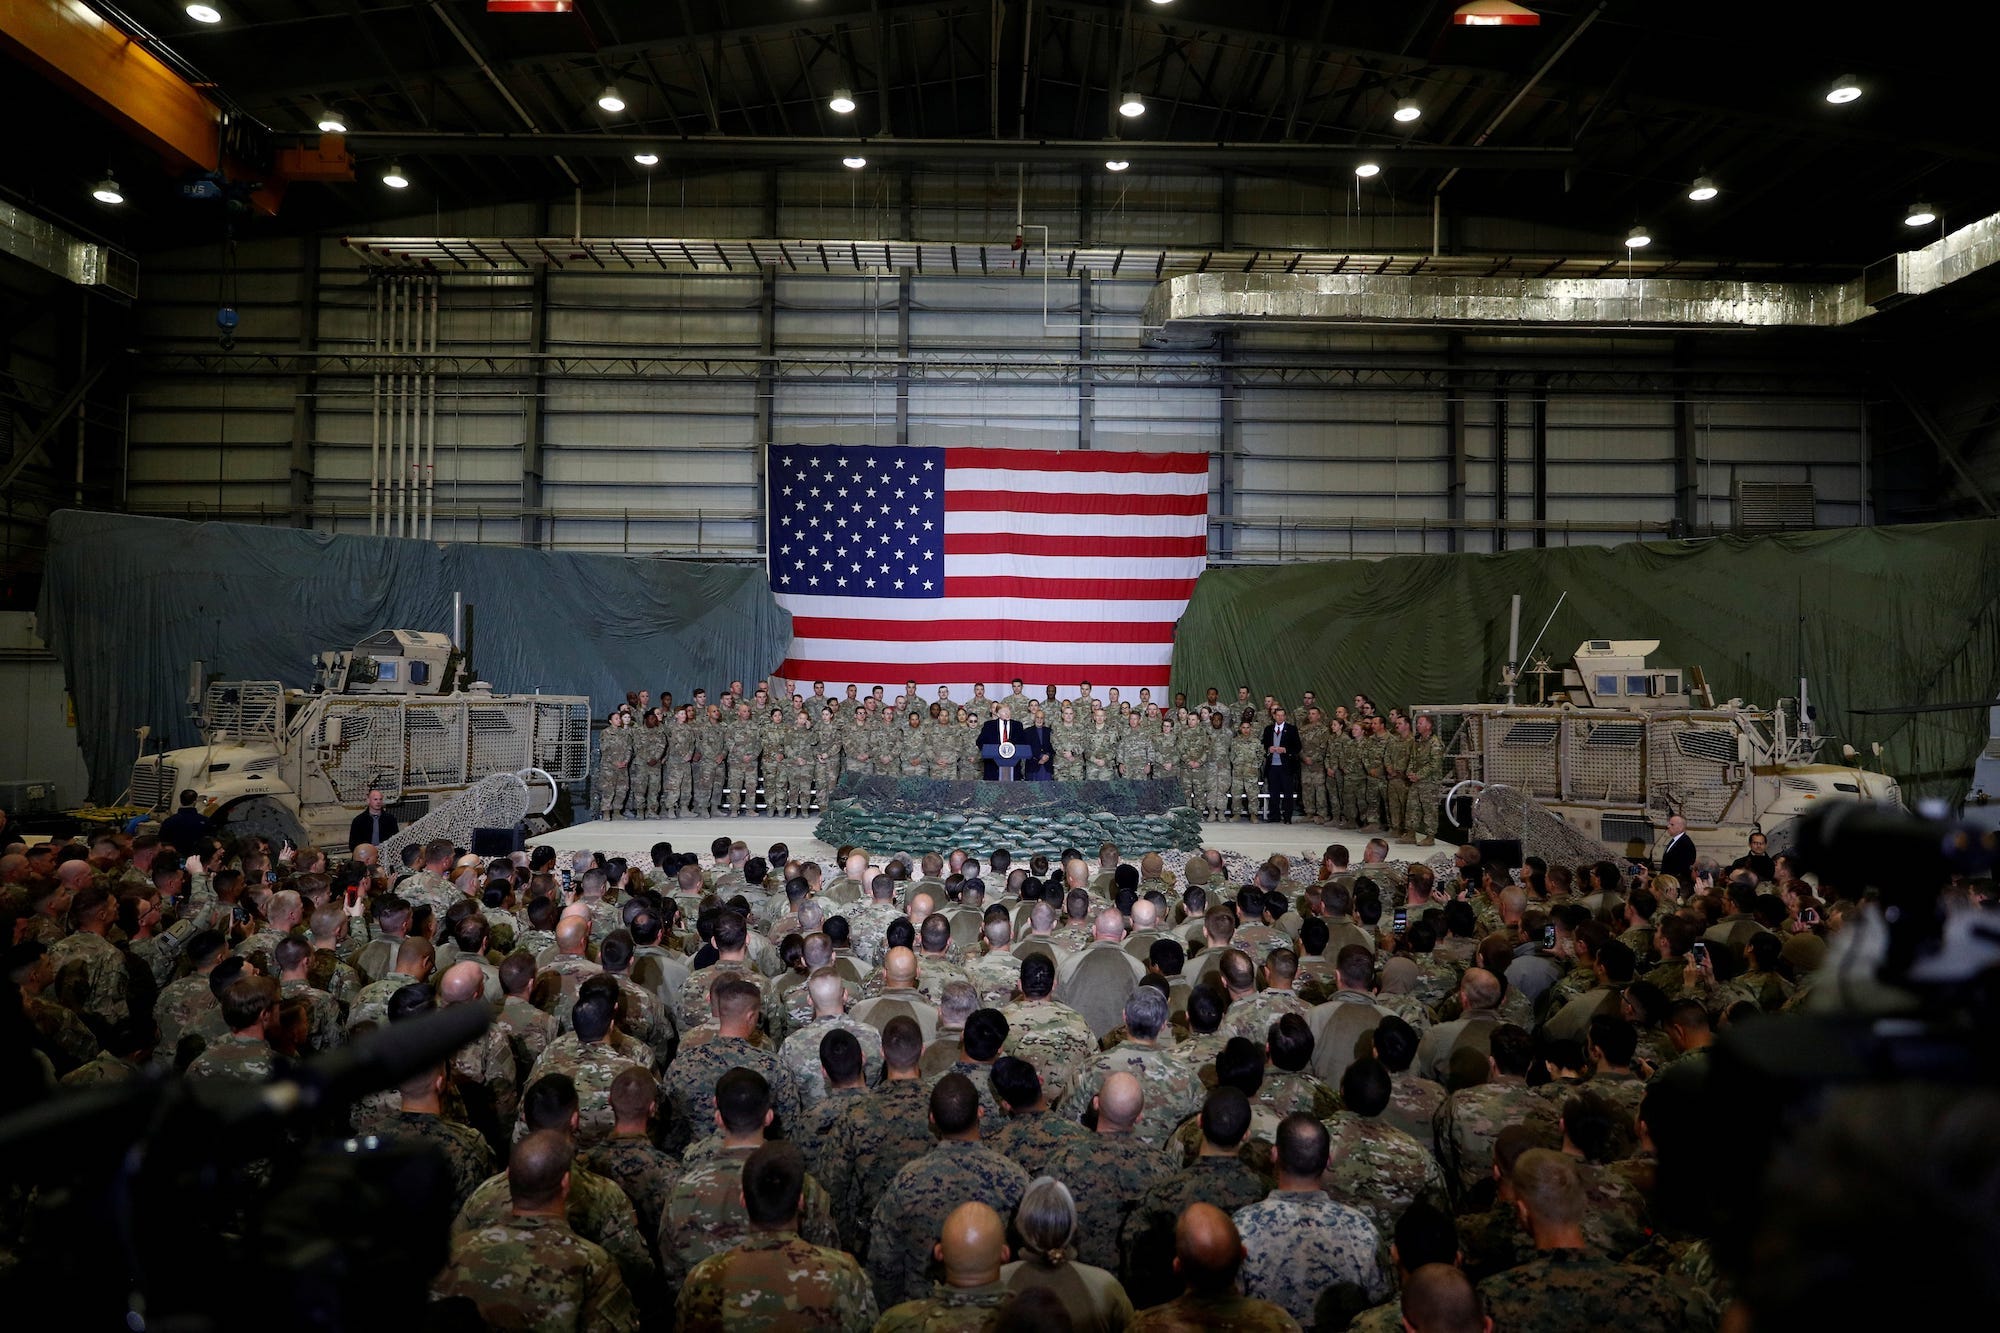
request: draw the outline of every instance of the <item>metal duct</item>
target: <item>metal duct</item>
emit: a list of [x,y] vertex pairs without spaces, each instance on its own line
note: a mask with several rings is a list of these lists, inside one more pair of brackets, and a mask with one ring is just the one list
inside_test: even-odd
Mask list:
[[1205,343],[1219,327],[1288,325],[1398,325],[1576,329],[1683,328],[1721,329],[1832,328],[1854,323],[1886,305],[1942,287],[2000,261],[2000,214],[1969,225],[1917,251],[1899,255],[1844,283],[1766,282],[1657,276],[1541,278],[1352,273],[1319,274],[1197,273],[1166,279],[1154,288],[1141,319],[1159,343]]
[[132,256],[107,245],[81,239],[53,223],[26,212],[6,201],[0,201],[0,251],[82,286],[129,299],[137,299],[137,260]]

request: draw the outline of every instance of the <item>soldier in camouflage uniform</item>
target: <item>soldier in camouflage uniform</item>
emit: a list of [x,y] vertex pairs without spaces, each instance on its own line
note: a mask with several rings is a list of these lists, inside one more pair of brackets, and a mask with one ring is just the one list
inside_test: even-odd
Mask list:
[[689,1273],[678,1300],[678,1324],[683,1333],[765,1333],[784,1333],[806,1327],[849,1333],[865,1333],[874,1327],[878,1309],[871,1284],[855,1259],[836,1249],[811,1243],[799,1234],[805,1183],[809,1180],[802,1153],[792,1144],[769,1143],[751,1152],[741,1166],[741,1189],[749,1231],[734,1248],[706,1257]]
[[903,730],[895,725],[887,710],[878,712],[868,723],[868,748],[872,756],[871,771],[876,776],[895,776],[900,773],[902,760]]
[[842,768],[843,729],[837,725],[838,714],[830,709],[824,709],[812,729],[812,762],[813,808],[823,813],[827,810]]
[[494,1160],[486,1141],[471,1127],[448,1120],[443,1116],[441,1096],[448,1074],[442,1065],[418,1072],[401,1085],[401,1110],[386,1121],[385,1132],[391,1140],[423,1141],[435,1144],[444,1156],[452,1179],[454,1210],[463,1207],[478,1186],[493,1173]]
[[[943,1258],[944,1280],[928,1286],[926,1296],[898,1303],[885,1311],[874,1333],[977,1333],[994,1328],[1002,1313],[1021,1299],[1001,1276],[1007,1225],[1000,1214],[983,1202],[971,1201],[953,1209],[936,1235],[936,1246]],[[921,1247],[927,1259],[932,1248],[926,1243]]]
[[667,737],[656,711],[649,710],[632,734],[634,755],[630,771],[632,775],[632,804],[635,818],[658,817],[660,811],[662,775],[667,749]]
[[1456,1202],[1491,1173],[1494,1137],[1508,1125],[1526,1125],[1542,1130],[1553,1140],[1560,1108],[1547,1096],[1526,1084],[1525,1074],[1533,1053],[1526,1033],[1506,1025],[1494,1031],[1490,1053],[1493,1071],[1486,1083],[1451,1092],[1434,1115],[1435,1151]]
[[1122,737],[1121,730],[1109,721],[1104,710],[1100,707],[1093,710],[1091,723],[1083,735],[1084,777],[1088,780],[1108,780],[1115,776]]
[[1234,802],[1233,814],[1250,821],[1256,821],[1259,795],[1259,762],[1264,753],[1258,738],[1253,732],[1251,722],[1243,721],[1238,724],[1237,733],[1229,745],[1229,780],[1227,792],[1230,802],[1225,803],[1224,820],[1233,816],[1227,805]]
[[633,737],[627,726],[627,717],[621,710],[609,714],[606,730],[600,733],[598,763],[594,782],[598,819],[615,819],[620,817],[630,791],[632,762],[634,754]]
[[249,1083],[265,1083],[276,1068],[278,1057],[264,1035],[268,1028],[275,1026],[279,997],[278,983],[267,978],[245,973],[224,986],[219,997],[222,1018],[229,1032],[210,1042],[185,1073],[189,1079]]
[[844,1030],[853,1035],[863,1051],[866,1083],[872,1087],[882,1082],[883,1062],[880,1033],[872,1026],[853,1019],[845,1013],[846,997],[842,979],[830,969],[823,969],[808,980],[806,987],[814,1008],[813,1019],[789,1034],[777,1054],[778,1063],[784,1067],[796,1092],[800,1112],[809,1112],[831,1094],[820,1056],[821,1042],[833,1030]]
[[754,814],[758,777],[757,766],[762,744],[762,724],[753,718],[750,706],[746,703],[738,705],[734,718],[723,725],[720,736],[725,770],[724,783],[728,816],[734,818]]
[[463,1296],[473,1300],[488,1326],[527,1329],[573,1329],[623,1333],[637,1326],[633,1302],[616,1265],[603,1249],[578,1235],[565,1220],[565,1209],[574,1181],[565,1186],[571,1150],[560,1134],[550,1131],[535,1134],[515,1148],[507,1176],[511,1197],[510,1211],[492,1224],[462,1231],[453,1238],[450,1260],[432,1286],[438,1297]]
[[1142,1137],[1136,1129],[1153,1110],[1149,1093],[1142,1090],[1139,1078],[1122,1070],[1107,1077],[1092,1091],[1097,1121],[1095,1132],[1060,1149],[1049,1164],[1049,1174],[1071,1187],[1077,1212],[1076,1256],[1080,1261],[1114,1272],[1118,1266],[1118,1238],[1125,1223],[1146,1191],[1173,1175],[1174,1166],[1158,1149],[1158,1143]]
[[911,713],[904,716],[902,725],[896,729],[897,760],[895,772],[897,776],[913,778],[930,776],[930,736],[920,713]]
[[1385,754],[1387,743],[1386,728],[1378,717],[1365,732],[1359,741],[1358,756],[1361,768],[1360,788],[1357,800],[1357,827],[1365,829],[1384,822],[1383,802],[1386,775]]
[[1444,751],[1441,739],[1434,734],[1434,720],[1428,714],[1417,718],[1410,753],[1408,773],[1410,783],[1409,827],[1418,846],[1434,845],[1439,804],[1443,794]]
[[901,1014],[887,1022],[882,1033],[886,1080],[876,1092],[855,1100],[827,1134],[831,1145],[819,1158],[828,1165],[827,1189],[831,1198],[843,1248],[854,1254],[864,1251],[875,1207],[902,1168],[931,1149],[933,1138],[929,1123],[929,1101],[919,1074],[923,1043],[921,1031],[913,1018]]
[[[594,977],[583,983],[571,1012],[572,1031],[552,1040],[537,1060],[524,1085],[531,1089],[542,1078],[559,1072],[573,1081],[581,1104],[578,1144],[588,1149],[609,1136],[616,1122],[609,1097],[613,1082],[626,1068],[641,1067],[639,1061],[621,1054],[608,1042],[619,1001],[618,985],[613,978]],[[524,1097],[516,1137],[526,1130]]]
[[1128,779],[1145,779],[1151,776],[1152,767],[1159,757],[1152,733],[1145,727],[1143,717],[1136,712],[1128,716],[1117,747],[1117,770],[1119,776]]
[[1422,1201],[1441,1210],[1449,1210],[1448,1192],[1443,1174],[1429,1147],[1380,1118],[1388,1105],[1393,1084],[1387,1068],[1373,1059],[1357,1061],[1348,1067],[1340,1088],[1344,1108],[1325,1121],[1331,1140],[1330,1161],[1320,1183],[1330,1196],[1366,1214],[1383,1236],[1392,1235],[1396,1221],[1412,1203]]
[[726,755],[728,731],[717,706],[710,705],[705,720],[696,730],[693,776],[692,810],[697,816],[710,817],[725,807]]
[[938,780],[956,780],[961,756],[965,747],[962,732],[955,724],[951,712],[934,703],[935,716],[923,727],[923,748],[924,776]]
[[691,709],[683,708],[676,710],[664,727],[666,750],[661,769],[663,798],[662,811],[665,817],[678,818],[685,814],[692,794],[692,758],[700,740],[698,730],[691,721]]
[[[774,817],[781,814],[787,788],[788,773],[785,762],[785,744],[791,729],[785,720],[783,709],[771,708],[759,719],[756,729],[759,768],[762,776],[762,792],[765,816]],[[754,798],[750,808],[756,808]]]
[[861,775],[873,773],[874,741],[865,709],[855,708],[843,718],[841,726],[842,772]]
[[921,1299],[929,1290],[930,1239],[941,1233],[947,1215],[966,1202],[982,1202],[1002,1216],[1010,1215],[1030,1182],[1022,1167],[980,1144],[980,1102],[976,1091],[963,1075],[948,1074],[929,1092],[929,1122],[937,1138],[935,1146],[903,1167],[875,1205],[869,1227],[866,1263],[879,1305],[885,1308],[904,1300]]
[[634,1068],[623,1071],[612,1084],[611,1101],[615,1122],[611,1135],[584,1153],[580,1160],[592,1171],[615,1184],[631,1202],[642,1235],[650,1248],[657,1243],[657,1226],[672,1188],[680,1177],[681,1165],[652,1141],[652,1123],[658,1104],[658,1082],[648,1070]]
[[1020,972],[1021,997],[1000,1009],[1010,1031],[1002,1052],[1030,1061],[1037,1069],[1052,1105],[1062,1102],[1080,1064],[1097,1056],[1099,1043],[1087,1019],[1075,1009],[1050,998],[1054,983],[1055,966],[1047,956],[1029,955],[1023,959]]
[[48,946],[46,957],[52,972],[60,977],[68,967],[77,967],[86,987],[80,1013],[104,1032],[127,1018],[129,1011],[129,985],[125,955],[105,937],[117,925],[118,899],[108,890],[93,883],[75,893],[69,910],[74,932]]
[[1180,1285],[1171,1268],[1174,1226],[1181,1215],[1194,1203],[1210,1204],[1229,1214],[1263,1200],[1271,1184],[1238,1157],[1252,1122],[1251,1106],[1240,1089],[1222,1086],[1210,1094],[1197,1121],[1202,1145],[1193,1161],[1147,1187],[1120,1228],[1118,1273],[1136,1305],[1149,1306],[1171,1298]]
[[1190,728],[1199,735],[1205,747],[1206,759],[1204,768],[1205,784],[1202,795],[1205,817],[1211,819],[1227,819],[1231,773],[1230,749],[1236,735],[1220,711],[1210,715],[1206,726]]
[[1357,723],[1349,723],[1339,729],[1330,742],[1329,753],[1333,773],[1330,782],[1330,796],[1340,828],[1358,828],[1362,788],[1365,780],[1361,756],[1361,731]]
[[774,798],[767,797],[767,814],[794,816],[804,815],[811,803],[811,786],[819,744],[806,713],[796,713],[781,742],[779,796]]
[[1386,827],[1398,838],[1409,838],[1408,805],[1414,741],[1406,718],[1398,717],[1394,733],[1384,737],[1383,751],[1388,817]]
[[[1143,1094],[1144,1114],[1135,1129],[1135,1137],[1156,1149],[1165,1144],[1178,1125],[1199,1110],[1205,1091],[1196,1068],[1180,1057],[1172,1048],[1159,1045],[1156,1040],[1133,1037],[1116,1047],[1087,1059],[1078,1068],[1063,1107],[1066,1115],[1081,1122],[1109,1078],[1122,1073],[1135,1077]],[[1142,988],[1126,1006],[1128,1026],[1133,1024],[1134,1001],[1157,992]],[[1159,997],[1159,1019],[1165,1020],[1165,997]]]
[[1367,1216],[1333,1199],[1319,1184],[1327,1165],[1329,1138],[1324,1124],[1297,1114],[1280,1123],[1275,1150],[1278,1186],[1265,1200],[1238,1211],[1234,1218],[1248,1256],[1243,1272],[1243,1291],[1279,1305],[1303,1324],[1344,1326],[1345,1316],[1381,1302],[1389,1293],[1383,1242]]
[[1136,1312],[1126,1326],[1129,1333],[1300,1333],[1300,1324],[1276,1303],[1240,1294],[1238,1279],[1245,1248],[1230,1215],[1207,1203],[1191,1203],[1174,1228],[1173,1260],[1187,1290],[1169,1302]]
[[1012,692],[998,703],[1009,708],[1011,717],[1020,721],[1025,725],[1035,701],[1024,693],[1022,681],[1012,681]]
[[693,1046],[683,1046],[666,1073],[663,1083],[673,1110],[667,1147],[678,1147],[709,1132],[716,1111],[715,1090],[719,1078],[732,1068],[746,1068],[761,1075],[770,1089],[770,1105],[781,1126],[789,1126],[796,1118],[800,1107],[791,1077],[773,1050],[759,1048],[748,1040],[755,1029],[762,1002],[762,990],[745,976],[730,976],[717,981],[711,997],[719,1029],[718,1034]]
[[1017,1164],[1033,1178],[1048,1174],[1048,1166],[1063,1148],[1092,1133],[1074,1120],[1050,1109],[1041,1078],[1032,1063],[1019,1057],[1004,1055],[994,1062],[988,1080],[1007,1117],[986,1139],[986,1145]]
[[1078,719],[1073,701],[1063,700],[1060,705],[1058,718],[1051,724],[1051,742],[1055,752],[1053,774],[1059,780],[1074,780],[1084,775],[1084,740],[1085,724]]
[[1307,719],[1300,728],[1301,764],[1301,793],[1305,818],[1323,823],[1330,822],[1326,775],[1327,763],[1332,738],[1328,726],[1316,707],[1307,712],[1299,715]]

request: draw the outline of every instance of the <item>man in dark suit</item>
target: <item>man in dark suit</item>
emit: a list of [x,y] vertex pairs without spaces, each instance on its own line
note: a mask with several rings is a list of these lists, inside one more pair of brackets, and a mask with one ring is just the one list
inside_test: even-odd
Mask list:
[[1053,769],[1054,749],[1052,729],[1047,724],[1044,716],[1030,712],[1027,724],[1019,729],[1030,749],[1030,761],[1024,777],[1031,781],[1054,781]]
[[1264,773],[1269,801],[1265,822],[1291,823],[1300,788],[1300,744],[1296,727],[1288,721],[1286,710],[1281,706],[1273,710],[1273,721],[1263,729],[1262,743],[1265,754]]
[[1008,766],[1013,768],[1018,778],[1020,767],[1031,758],[1026,741],[1026,727],[1012,720],[1010,707],[1002,703],[997,710],[994,718],[981,725],[976,744],[982,749],[982,775],[985,780],[998,780],[1000,764],[983,757],[984,746],[1011,742],[1016,748],[1014,759]]
[[184,857],[195,855],[199,849],[201,840],[212,835],[213,824],[197,807],[198,793],[191,788],[179,792],[179,809],[161,822],[160,838]]
[[1661,873],[1674,876],[1684,891],[1691,889],[1693,868],[1697,855],[1697,848],[1686,832],[1686,822],[1680,814],[1672,814],[1666,825],[1667,838],[1658,858]]
[[378,790],[368,792],[366,809],[351,821],[348,845],[350,849],[363,844],[378,846],[386,839],[395,835],[399,830],[399,822],[394,814],[384,808],[383,794]]

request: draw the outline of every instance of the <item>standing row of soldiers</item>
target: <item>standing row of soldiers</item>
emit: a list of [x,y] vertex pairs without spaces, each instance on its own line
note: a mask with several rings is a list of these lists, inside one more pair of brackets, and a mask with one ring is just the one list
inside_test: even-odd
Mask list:
[[[720,704],[695,703],[677,708],[647,709],[642,693],[611,714],[601,739],[594,794],[599,818],[741,815],[755,812],[760,793],[765,814],[799,816],[822,808],[842,772],[965,781],[978,775],[977,729],[1005,704],[1016,722],[1047,730],[1046,759],[1030,775],[1069,780],[1183,778],[1192,801],[1211,819],[1258,817],[1266,757],[1260,729],[1280,705],[1267,695],[1261,715],[1241,688],[1238,701],[1164,710],[1142,690],[1139,704],[1091,698],[1086,685],[1077,698],[1046,702],[1022,695],[1017,681],[1013,695],[989,701],[980,688],[968,705],[956,703],[944,689],[928,704],[910,691],[889,705],[878,688],[868,699],[829,700],[819,693],[772,708],[760,687],[753,703],[725,693]],[[1341,706],[1329,721],[1309,694],[1299,707],[1300,794],[1306,819],[1356,829],[1378,827],[1429,846],[1443,789],[1444,751],[1428,717],[1379,716],[1358,696],[1354,718]]]

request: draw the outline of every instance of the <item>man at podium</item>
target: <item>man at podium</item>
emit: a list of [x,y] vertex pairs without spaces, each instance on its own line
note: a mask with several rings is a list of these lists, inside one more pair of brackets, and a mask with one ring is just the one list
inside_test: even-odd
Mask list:
[[1026,727],[1012,720],[1010,706],[1003,704],[998,707],[994,718],[981,725],[977,742],[982,758],[982,776],[984,780],[1012,781],[1018,777],[1020,768],[1031,758],[1032,747],[1027,744]]

